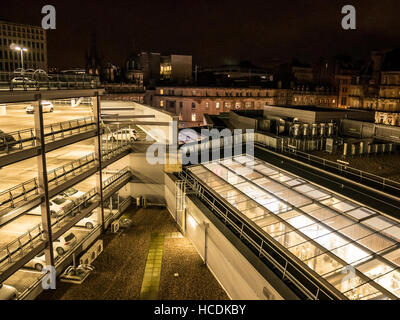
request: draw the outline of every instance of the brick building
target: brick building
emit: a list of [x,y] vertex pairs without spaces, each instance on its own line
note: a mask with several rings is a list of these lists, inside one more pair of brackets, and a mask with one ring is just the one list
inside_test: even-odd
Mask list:
[[158,107],[175,114],[178,115],[184,127],[198,126],[203,124],[203,118],[204,114],[210,114],[215,115],[232,110],[258,110],[262,109],[267,105],[308,105],[312,104],[324,107],[336,107],[337,103],[337,92],[325,90],[324,88],[317,88],[313,91],[310,91],[306,88],[296,88],[296,90],[279,88],[279,84],[277,88],[250,88],[204,87],[158,87],[152,92],[147,92],[146,102],[154,107]]

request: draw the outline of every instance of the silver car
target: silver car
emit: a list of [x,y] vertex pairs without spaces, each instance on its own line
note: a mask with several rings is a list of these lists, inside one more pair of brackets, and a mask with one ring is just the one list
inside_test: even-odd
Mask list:
[[23,86],[33,87],[37,86],[38,82],[29,78],[25,77],[16,77],[11,80],[11,82],[14,87]]
[[70,250],[70,249],[76,245],[77,239],[73,232],[66,234],[66,236],[64,235],[59,238],[53,242],[53,247],[60,256],[65,254],[65,252]]
[[0,300],[16,300],[18,296],[18,292],[14,287],[0,283]]
[[[28,268],[33,268],[40,272],[43,270],[46,265],[45,256],[45,252],[43,251],[37,255],[24,266]],[[56,250],[55,249],[53,253],[54,257],[54,261],[55,260],[58,258],[58,254]]]

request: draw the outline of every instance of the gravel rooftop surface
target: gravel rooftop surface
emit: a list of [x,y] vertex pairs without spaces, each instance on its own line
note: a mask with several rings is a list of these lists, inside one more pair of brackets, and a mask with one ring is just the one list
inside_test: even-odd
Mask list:
[[[57,281],[57,289],[45,291],[39,296],[37,300],[134,300],[139,299],[146,261],[152,233],[164,233],[165,237],[158,300],[178,300],[229,299],[224,291],[208,269],[204,266],[201,258],[189,240],[185,238],[172,238],[167,235],[178,231],[172,218],[166,209],[152,208],[142,209],[130,208],[123,214],[130,216],[134,224],[128,229],[116,235],[112,234],[105,234],[101,237],[104,242],[104,251],[93,263],[96,271],[89,276],[82,285],[70,284]],[[174,273],[179,273],[179,277],[175,277]]]
[[341,155],[333,154],[332,155],[325,152],[314,152],[311,154],[333,161],[340,160],[344,160],[349,162],[351,167],[380,176],[386,178],[396,181],[400,182],[400,154],[396,153],[397,154],[372,155],[359,157],[347,157],[344,159]]

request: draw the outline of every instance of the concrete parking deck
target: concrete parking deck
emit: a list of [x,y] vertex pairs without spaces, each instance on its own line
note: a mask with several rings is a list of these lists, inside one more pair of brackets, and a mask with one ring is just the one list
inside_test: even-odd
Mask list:
[[[140,295],[145,273],[146,263],[151,245],[151,236],[155,234],[164,238],[162,260],[159,281],[158,296],[152,298],[161,300],[168,299],[175,300],[196,299],[228,299],[227,295],[208,269],[188,239],[179,236],[174,222],[166,210],[157,208],[143,209],[130,208],[126,214],[132,217],[133,223],[132,227],[117,235],[109,234],[103,235],[104,245],[104,251],[93,264],[96,270],[82,285],[75,285],[57,282],[57,290],[44,292],[37,298],[43,300],[91,300],[108,300],[112,299],[119,300],[130,300],[140,299]],[[156,247],[160,245],[159,240]]]

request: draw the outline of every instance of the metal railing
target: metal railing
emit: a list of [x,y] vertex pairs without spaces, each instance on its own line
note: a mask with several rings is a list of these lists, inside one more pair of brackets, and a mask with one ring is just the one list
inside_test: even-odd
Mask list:
[[92,89],[101,87],[100,79],[96,76],[92,76],[84,74],[79,75],[63,74],[50,74],[52,75],[43,74],[12,72],[0,72],[0,91],[28,90],[59,89]]
[[32,228],[22,235],[12,241],[5,246],[0,249],[0,270],[4,268],[4,266],[10,264],[19,259],[36,246],[43,241],[42,237],[43,231],[41,224],[39,224]]
[[106,190],[115,182],[121,178],[123,176],[129,174],[130,176],[130,169],[129,167],[125,167],[125,168],[121,170],[116,174],[107,179],[108,180],[103,181],[103,189]]
[[309,299],[331,299],[329,300],[345,298],[329,291],[311,274],[306,270],[295,263],[279,250],[267,236],[262,234],[226,204],[209,191],[207,188],[185,169],[181,172],[181,177],[191,188],[199,199],[203,201],[214,214],[222,221],[254,252],[261,258],[264,258],[275,273],[279,275],[283,281],[288,281],[300,292]]
[[[18,260],[40,243],[44,241],[42,224],[40,223],[28,231],[1,248],[0,249],[0,270],[4,269],[7,266]],[[88,204],[96,198],[98,198],[98,194],[96,188],[92,188],[83,196],[81,200],[68,210],[60,214],[60,212],[56,213],[52,221],[51,227],[60,229],[64,226],[78,213],[84,208],[88,207]],[[120,180],[122,176],[131,175],[129,167],[126,167],[103,182],[101,187],[105,190],[112,187],[116,181]]]
[[323,169],[327,169],[334,172],[343,175],[348,175],[348,178],[371,183],[373,186],[377,186],[383,189],[394,191],[400,195],[400,183],[393,180],[389,179],[367,172],[357,169],[345,164],[324,159],[299,150],[282,145],[275,148],[271,148],[263,143],[262,144],[262,139],[256,139],[255,143],[261,146],[265,147],[289,156],[300,159]]
[[[38,178],[33,178],[9,189],[0,192],[0,216],[6,211],[17,207],[22,203],[31,200],[39,195],[39,185]],[[91,153],[77,160],[72,161],[64,165],[54,169],[48,172],[48,182],[50,189],[65,182],[74,177],[87,171],[96,166],[96,160],[95,153]],[[110,143],[108,151],[103,149],[102,154],[102,159],[107,160],[111,159],[121,153],[130,148],[131,143],[130,140],[125,140],[124,144],[115,143],[117,144]]]
[[[53,142],[64,138],[96,129],[96,124],[93,116],[83,118],[56,123],[44,126],[45,143]],[[22,150],[32,148],[37,146],[37,142],[34,128],[27,129],[8,133],[0,134],[0,155],[3,153],[9,153],[15,150]]]

